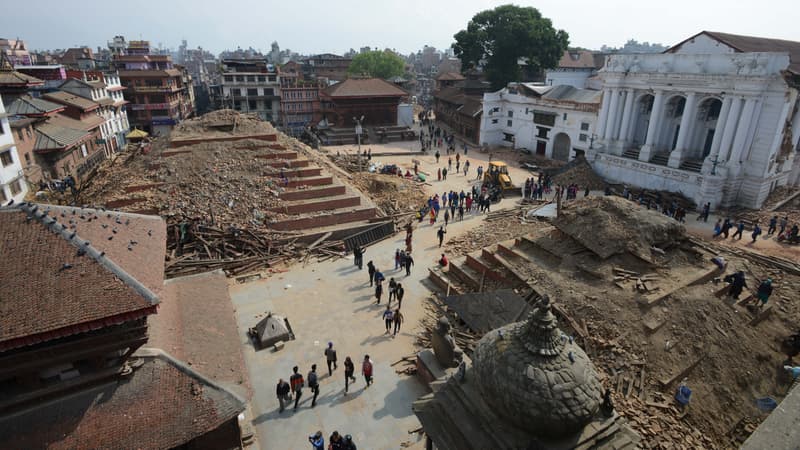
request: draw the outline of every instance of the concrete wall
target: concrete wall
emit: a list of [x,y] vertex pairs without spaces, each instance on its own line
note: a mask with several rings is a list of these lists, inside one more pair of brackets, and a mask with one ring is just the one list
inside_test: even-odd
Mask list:
[[546,77],[545,84],[554,86],[561,85],[569,85],[579,89],[587,89],[587,81],[594,70],[548,70],[546,73]]

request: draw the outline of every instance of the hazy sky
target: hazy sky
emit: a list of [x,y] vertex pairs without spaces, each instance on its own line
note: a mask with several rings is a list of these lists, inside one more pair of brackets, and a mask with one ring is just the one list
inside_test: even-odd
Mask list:
[[[148,39],[155,45],[175,48],[186,38],[191,48],[202,46],[216,54],[225,49],[252,47],[266,52],[272,41],[277,40],[282,49],[288,48],[301,53],[340,53],[363,46],[394,48],[405,55],[426,45],[445,48],[452,43],[454,34],[465,26],[475,13],[508,2],[483,0],[331,0],[325,1],[299,0],[136,0],[120,1],[78,0],[38,0],[3,9],[0,19],[0,37],[25,39],[31,49],[50,49],[86,45],[96,48],[120,33],[128,39]],[[668,45],[674,44],[702,30],[707,30],[795,40],[799,40],[796,3],[788,0],[767,0],[755,3],[731,0],[673,0],[669,1],[631,0],[580,1],[574,0],[515,1],[521,6],[535,6],[559,28],[569,32],[571,45],[597,49],[602,45],[620,46],[629,38]]]

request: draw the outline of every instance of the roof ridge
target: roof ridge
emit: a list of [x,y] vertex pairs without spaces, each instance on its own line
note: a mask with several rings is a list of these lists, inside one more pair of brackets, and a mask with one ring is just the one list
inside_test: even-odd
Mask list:
[[215,381],[198,372],[182,361],[176,358],[162,349],[154,347],[142,347],[135,352],[133,356],[137,357],[159,359],[173,366],[183,373],[191,377],[199,380],[204,384],[213,388],[218,391],[228,395],[238,402],[240,408],[245,409],[247,401],[234,392],[226,388]]
[[[57,234],[77,248],[85,251],[86,256],[89,256],[99,264],[114,274],[124,283],[133,289],[147,301],[152,306],[156,305],[161,302],[156,295],[140,282],[111,260],[105,257],[105,252],[102,252],[91,246],[89,241],[80,238],[75,231],[70,233],[66,226],[58,223],[58,220],[54,217],[49,217],[47,210],[38,210],[42,205],[24,202],[17,206],[17,209],[26,213],[34,218],[53,232]],[[87,208],[79,208],[83,211]]]

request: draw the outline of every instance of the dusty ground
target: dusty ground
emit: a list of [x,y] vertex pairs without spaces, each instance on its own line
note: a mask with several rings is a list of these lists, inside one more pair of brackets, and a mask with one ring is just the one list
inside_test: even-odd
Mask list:
[[[353,435],[359,448],[382,449],[399,449],[402,443],[418,443],[420,436],[407,433],[420,425],[411,411],[411,402],[427,389],[415,378],[396,373],[392,363],[415,352],[414,339],[423,312],[422,301],[430,293],[425,282],[428,267],[434,265],[440,253],[435,234],[439,224],[432,226],[425,222],[416,228],[413,241],[415,264],[410,277],[394,269],[393,258],[395,249],[403,247],[405,237],[402,233],[367,248],[365,262],[372,260],[387,276],[400,279],[406,291],[402,309],[406,321],[396,339],[385,334],[381,316],[387,297],[385,292],[381,306],[374,304],[373,290],[367,282],[366,270],[359,271],[352,265],[352,257],[290,267],[289,272],[246,284],[231,284],[230,291],[235,306],[240,338],[254,390],[253,404],[254,424],[263,448],[306,448],[308,435],[321,428],[326,437],[334,430]],[[321,373],[321,391],[316,408],[310,408],[311,397],[306,389],[297,412],[278,413],[274,390],[278,377],[288,378],[292,365],[299,365],[304,376],[314,362]],[[244,334],[267,311],[286,314],[297,337],[277,353],[267,349],[255,352]],[[349,354],[356,363],[367,353],[376,363],[376,380],[372,387],[365,389],[360,376],[346,397],[343,392],[343,376],[341,366],[329,379],[321,351],[329,340],[335,343],[340,361]],[[462,175],[425,186],[428,195],[445,190],[468,189],[473,179]],[[478,225],[485,216],[471,215],[463,221],[451,223],[448,229],[448,239],[453,239]],[[409,167],[414,156],[380,157],[372,146],[374,159],[390,161]],[[424,167],[431,170],[433,156],[423,160]],[[513,200],[504,200],[497,208],[512,206]],[[414,202],[402,197],[409,204]]]

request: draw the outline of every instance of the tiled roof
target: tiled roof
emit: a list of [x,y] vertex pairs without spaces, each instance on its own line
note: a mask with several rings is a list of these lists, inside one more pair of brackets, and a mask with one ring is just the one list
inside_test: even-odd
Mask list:
[[370,78],[368,79],[348,79],[340,82],[323,90],[324,94],[332,98],[351,97],[402,97],[410,95],[405,91],[391,83],[379,78]]
[[[0,419],[0,447],[11,449],[106,449],[110,450],[147,449],[165,449],[179,447],[233,420],[245,409],[244,400],[204,377],[160,350],[144,350],[135,354],[145,362],[129,376],[77,392]],[[231,439],[236,443],[238,437],[234,434]]]
[[602,68],[604,61],[602,54],[597,54],[594,52],[586,50],[573,51],[565,50],[557,66],[559,68],[586,68],[597,69]]
[[23,117],[16,117],[9,120],[10,127],[13,129],[23,128],[29,125],[37,122],[42,119]]
[[737,51],[745,53],[756,52],[784,52],[789,54],[790,58],[789,70],[795,74],[800,76],[800,42],[794,41],[739,35],[719,32],[703,31],[667,49],[664,53],[673,53],[684,43],[702,34],[704,34],[731,47]]
[[464,80],[465,78],[464,76],[459,73],[455,72],[445,72],[437,76],[436,80],[441,81],[453,81]]
[[0,71],[0,85],[11,86],[39,86],[44,84],[44,81],[35,77],[11,69],[3,68]]
[[448,87],[434,92],[434,97],[455,105],[459,105],[457,111],[461,114],[471,117],[475,117],[482,112],[482,100],[480,97],[467,95],[458,87]]
[[48,123],[59,126],[79,130],[89,131],[94,129],[101,125],[105,120],[102,116],[92,114],[80,120],[73,119],[63,114],[57,114],[48,118]]
[[89,111],[98,107],[98,103],[66,91],[57,91],[45,94],[42,96],[46,99],[78,108],[84,111]]
[[84,59],[94,59],[93,53],[91,49],[92,48],[85,47],[81,48],[70,48],[61,56],[60,61],[63,64],[77,64],[79,60]]
[[[0,351],[37,343],[91,329],[93,323],[113,323],[121,317],[129,317],[134,313],[141,316],[154,312],[158,299],[153,293],[88,241],[76,234],[84,231],[86,221],[94,218],[76,210],[76,215],[55,215],[44,205],[21,204],[0,209],[0,228],[3,239],[0,243],[0,271],[3,275],[3,281],[0,285]],[[163,264],[163,257],[150,262],[154,264]]]
[[65,108],[63,105],[51,102],[38,98],[31,97],[26,95],[18,98],[7,107],[7,112],[12,115],[28,116],[29,115],[42,115],[62,110]]
[[51,123],[45,123],[35,128],[36,134],[36,141],[33,149],[38,152],[47,152],[64,149],[77,143],[89,135],[88,131],[77,129],[64,127]]
[[[106,253],[106,257],[113,261],[130,275],[159,297],[164,289],[164,275],[163,264],[166,248],[166,223],[160,216],[144,215],[140,214],[102,211],[91,208],[74,208],[65,206],[47,205],[52,210],[50,215],[67,221],[73,216],[72,211],[77,210],[73,220],[80,222],[79,231],[80,237],[91,242],[98,250]],[[137,242],[129,251],[130,240]],[[95,217],[90,223],[87,219]],[[80,219],[83,214],[86,219]],[[117,223],[118,216],[121,223]],[[61,217],[62,212],[66,217]]]

